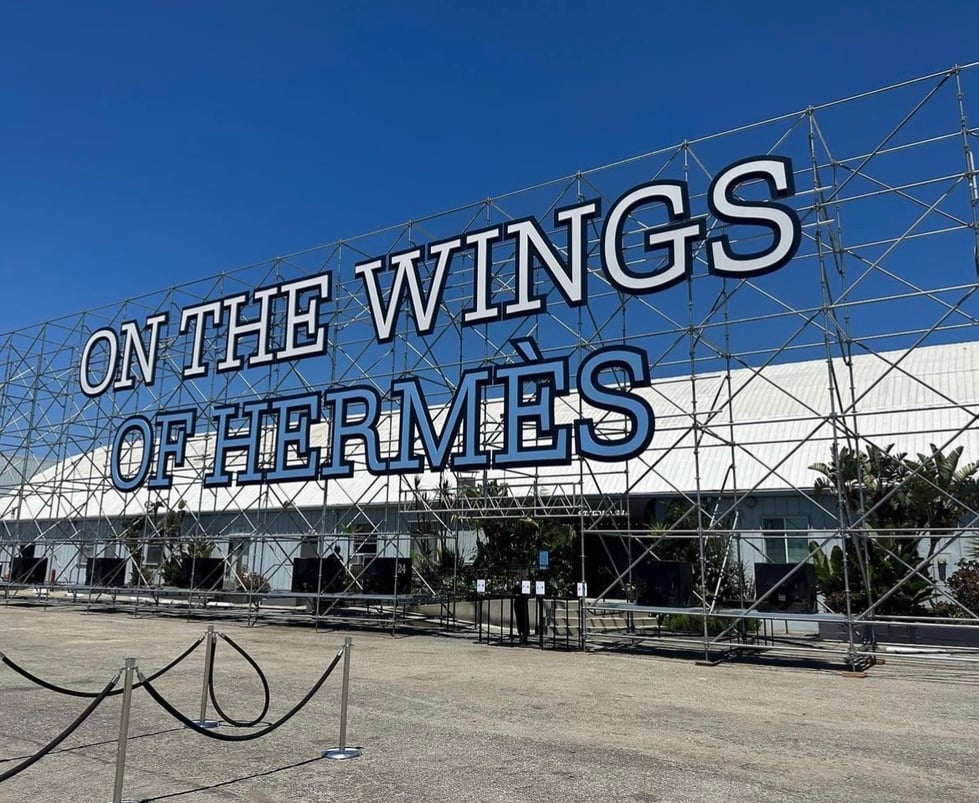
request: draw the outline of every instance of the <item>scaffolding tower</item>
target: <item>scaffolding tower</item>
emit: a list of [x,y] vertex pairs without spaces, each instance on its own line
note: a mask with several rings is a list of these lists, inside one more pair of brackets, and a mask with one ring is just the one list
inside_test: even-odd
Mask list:
[[[814,650],[835,642],[851,665],[873,657],[903,629],[934,628],[915,643],[957,660],[979,655],[979,613],[950,578],[971,559],[978,502],[972,494],[970,463],[979,458],[979,391],[971,370],[979,311],[979,197],[975,157],[979,65],[970,64],[712,134],[395,226],[0,335],[0,569],[4,593],[90,600],[100,596],[232,606],[299,608],[321,615],[372,605],[389,612],[472,593],[468,574],[486,521],[513,518],[560,521],[577,538],[581,641],[610,638],[652,646],[665,635],[693,641],[707,659],[736,650]],[[568,385],[545,374],[518,386],[528,401],[550,399],[554,420],[506,424],[506,401],[497,387],[478,392],[480,432],[457,428],[443,466],[389,473],[368,471],[373,444],[358,435],[348,445],[353,474],[276,482],[272,462],[253,465],[245,453],[231,453],[224,470],[259,481],[209,482],[220,425],[229,437],[248,427],[247,404],[352,389],[362,394],[350,415],[370,417],[369,399],[378,399],[377,449],[387,457],[406,451],[399,435],[406,379],[415,383],[435,429],[446,426],[465,378],[533,360],[560,362]],[[632,188],[651,182],[682,183],[705,235],[692,246],[690,274],[654,292],[627,292],[603,267],[601,217]],[[599,409],[574,382],[590,354],[615,346],[641,351],[650,380],[630,389],[655,412],[655,434],[641,453],[613,462],[581,457],[516,467],[452,465],[463,438],[474,437],[480,453],[500,452],[515,435],[546,447],[587,419],[606,444],[627,433],[633,420],[622,408]],[[794,193],[778,201],[792,209],[802,232],[790,263],[766,275],[734,277],[711,271],[707,240],[721,238],[737,253],[763,253],[772,239],[771,226],[732,223],[711,205],[711,183],[725,164],[767,155],[790,163]],[[118,436],[125,423],[164,411],[188,415],[199,424],[166,482],[122,490],[112,479],[113,450],[125,474],[144,459],[138,442]],[[619,242],[626,268],[646,276],[668,269],[674,255],[650,247],[648,232],[676,222],[662,205],[630,208]],[[587,299],[568,300],[555,273],[574,249],[560,211],[591,201],[596,208],[581,231]],[[139,353],[130,353],[121,373],[104,331],[135,334],[140,348],[157,335],[153,381],[139,375]],[[557,255],[521,253],[519,238],[489,236],[533,217]],[[421,289],[400,285],[388,261],[380,271],[363,266],[417,249]],[[372,281],[382,298],[419,292],[430,305],[379,316],[368,289]],[[907,523],[892,510],[925,490],[945,516]],[[325,346],[304,359],[266,360],[264,336],[272,352],[308,342],[316,325],[326,332]],[[304,450],[335,450],[328,423],[312,423],[309,444],[294,441],[286,461],[302,462]],[[275,293],[300,286],[287,300],[301,306],[314,290],[328,290],[314,320],[301,324]],[[731,202],[762,202],[773,189],[762,180],[741,184]],[[674,562],[673,596],[640,588]],[[610,393],[636,379],[622,365],[601,374]],[[79,365],[115,387],[85,394]],[[463,239],[471,245],[443,264],[435,245]],[[762,591],[757,564],[785,564],[782,573]],[[226,335],[232,320],[252,348],[250,359]],[[200,310],[199,334],[178,326],[186,309]],[[281,407],[287,427],[302,428],[302,415]],[[539,312],[506,316],[506,308],[530,309],[540,300]],[[486,272],[477,253],[492,240]],[[268,332],[258,326],[268,302]],[[906,613],[895,604],[914,595]]]

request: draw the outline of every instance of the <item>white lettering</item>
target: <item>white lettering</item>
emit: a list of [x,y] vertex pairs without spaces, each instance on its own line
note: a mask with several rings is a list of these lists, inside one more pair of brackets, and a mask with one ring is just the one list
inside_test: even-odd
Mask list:
[[710,272],[716,275],[741,278],[762,275],[775,270],[788,263],[797,251],[801,237],[801,224],[795,211],[789,207],[772,201],[751,202],[740,199],[735,194],[738,186],[753,180],[761,180],[766,182],[774,198],[784,198],[795,193],[790,161],[780,157],[768,157],[743,161],[730,166],[717,175],[710,187],[708,201],[713,215],[724,223],[754,225],[769,229],[773,235],[773,241],[767,249],[753,254],[739,255],[732,250],[728,233],[708,239],[708,263]]
[[[702,219],[686,223],[689,219],[685,183],[663,181],[639,186],[618,199],[610,211],[605,223],[602,247],[603,266],[611,282],[621,290],[631,293],[646,293],[664,289],[680,281],[690,274],[692,267],[692,243],[704,237],[704,223]],[[637,273],[623,262],[622,240],[626,223],[638,207],[651,203],[664,203],[671,223],[643,231],[643,243],[645,252],[667,248],[666,266],[650,273]]]

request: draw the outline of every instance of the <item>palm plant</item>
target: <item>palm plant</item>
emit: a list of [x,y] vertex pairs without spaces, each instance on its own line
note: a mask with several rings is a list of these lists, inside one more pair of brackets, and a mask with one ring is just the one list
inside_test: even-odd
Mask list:
[[[962,523],[963,517],[974,509],[979,498],[979,461],[961,465],[962,447],[957,447],[947,454],[933,444],[929,455],[917,454],[917,460],[893,451],[893,444],[883,449],[870,444],[865,452],[846,447],[835,449],[830,463],[816,463],[809,467],[822,475],[814,482],[815,493],[836,492],[841,500],[842,525],[845,530],[844,549],[835,546],[828,557],[818,552],[813,544],[817,582],[829,608],[840,611],[845,607],[844,569],[849,576],[851,604],[861,609],[875,604],[878,614],[921,614],[934,592],[931,582],[915,569],[923,559],[930,559],[939,548],[943,537]],[[927,537],[927,547],[923,556],[921,546]]]

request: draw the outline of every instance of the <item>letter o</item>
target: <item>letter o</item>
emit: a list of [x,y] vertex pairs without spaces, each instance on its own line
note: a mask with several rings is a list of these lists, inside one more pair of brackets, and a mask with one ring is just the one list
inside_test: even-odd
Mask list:
[[[133,416],[125,421],[117,431],[113,441],[110,456],[110,470],[112,483],[116,489],[126,492],[132,491],[139,487],[145,479],[150,467],[154,443],[153,431],[150,421],[142,416]],[[123,476],[119,465],[123,444],[126,438],[131,433],[138,433],[142,440],[142,456],[136,472],[130,476]]]
[[[105,392],[113,381],[118,355],[118,341],[116,333],[112,329],[104,328],[96,331],[89,337],[83,349],[80,365],[79,380],[82,391],[86,396],[95,397]],[[108,345],[107,366],[104,376],[94,384],[89,382],[90,362],[94,348],[102,340]]]

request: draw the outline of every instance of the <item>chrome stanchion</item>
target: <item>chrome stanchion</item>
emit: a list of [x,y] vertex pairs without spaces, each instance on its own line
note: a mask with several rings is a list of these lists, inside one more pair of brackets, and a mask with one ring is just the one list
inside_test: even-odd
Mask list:
[[322,755],[323,758],[338,760],[355,758],[362,755],[362,750],[357,748],[350,748],[346,746],[346,736],[347,714],[349,683],[351,653],[353,641],[351,637],[346,637],[344,641],[344,655],[340,723],[339,746],[325,751]]
[[133,800],[123,800],[122,796],[124,781],[127,745],[133,684],[133,677],[136,670],[136,663],[134,658],[126,658],[124,669],[124,682],[120,720],[120,729],[117,752],[115,778],[113,795],[111,803],[138,803]]
[[207,729],[217,728],[219,724],[217,720],[211,720],[207,718],[207,708],[216,637],[214,631],[214,625],[208,625],[206,637],[205,662],[205,668],[203,682],[200,713],[200,718],[195,724],[199,727]]

